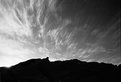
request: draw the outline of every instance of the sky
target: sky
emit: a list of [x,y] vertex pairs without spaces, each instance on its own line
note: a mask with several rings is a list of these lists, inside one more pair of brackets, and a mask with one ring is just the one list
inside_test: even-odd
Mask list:
[[121,54],[120,41],[121,37],[120,32],[121,34],[120,23],[120,0],[0,0],[0,67],[4,66],[8,67],[16,64],[30,59],[41,58],[50,57],[48,58],[52,61],[61,60],[78,59],[82,61],[93,62],[100,62],[116,64],[120,64],[121,62]]

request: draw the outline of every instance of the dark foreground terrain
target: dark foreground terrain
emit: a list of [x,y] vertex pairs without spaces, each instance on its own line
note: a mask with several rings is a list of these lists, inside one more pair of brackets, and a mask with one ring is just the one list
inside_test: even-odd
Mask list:
[[42,59],[35,59],[29,60],[25,62],[19,64],[11,67],[9,68],[1,67],[0,70],[0,82],[121,82],[121,77],[120,79],[121,74],[119,73],[120,71],[121,65],[119,66],[113,66],[115,65],[100,63],[102,64],[94,63],[89,63],[83,62],[76,60],[72,60],[61,62],[62,61],[50,62],[47,57],[46,59],[40,60]]

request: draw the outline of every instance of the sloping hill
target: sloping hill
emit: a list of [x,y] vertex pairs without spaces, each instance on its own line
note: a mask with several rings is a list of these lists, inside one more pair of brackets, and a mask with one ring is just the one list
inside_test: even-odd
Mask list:
[[94,62],[90,63],[83,62],[75,59],[75,60],[62,61],[50,62],[47,57],[46,59],[32,59],[25,62],[19,63],[19,64],[9,68],[3,68],[5,67],[0,68],[1,82],[120,82],[119,77],[119,69],[121,68],[121,64],[120,66],[115,66],[111,64],[97,63]]

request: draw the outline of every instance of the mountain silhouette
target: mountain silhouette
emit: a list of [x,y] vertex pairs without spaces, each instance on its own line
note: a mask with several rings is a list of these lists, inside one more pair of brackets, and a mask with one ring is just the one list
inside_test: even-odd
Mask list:
[[115,66],[111,64],[100,63],[93,62],[89,63],[80,61],[76,59],[71,60],[63,61],[50,62],[48,58],[44,58],[46,59],[33,59],[23,62],[20,63],[16,65],[9,68],[1,67],[0,70],[0,82],[119,82],[121,81],[120,78],[119,74],[120,74],[121,65],[117,66]]

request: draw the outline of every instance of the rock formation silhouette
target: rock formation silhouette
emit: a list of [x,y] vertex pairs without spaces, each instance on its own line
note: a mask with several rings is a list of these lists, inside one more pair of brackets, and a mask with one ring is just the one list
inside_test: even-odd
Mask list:
[[0,70],[0,82],[119,82],[121,81],[119,77],[121,66],[121,65],[117,66],[111,65],[113,64],[109,64],[99,63],[101,64],[94,62],[88,63],[77,60],[76,59],[72,60],[62,61],[50,62],[48,58],[44,59],[32,59],[25,62],[23,62],[9,68],[1,67]]

